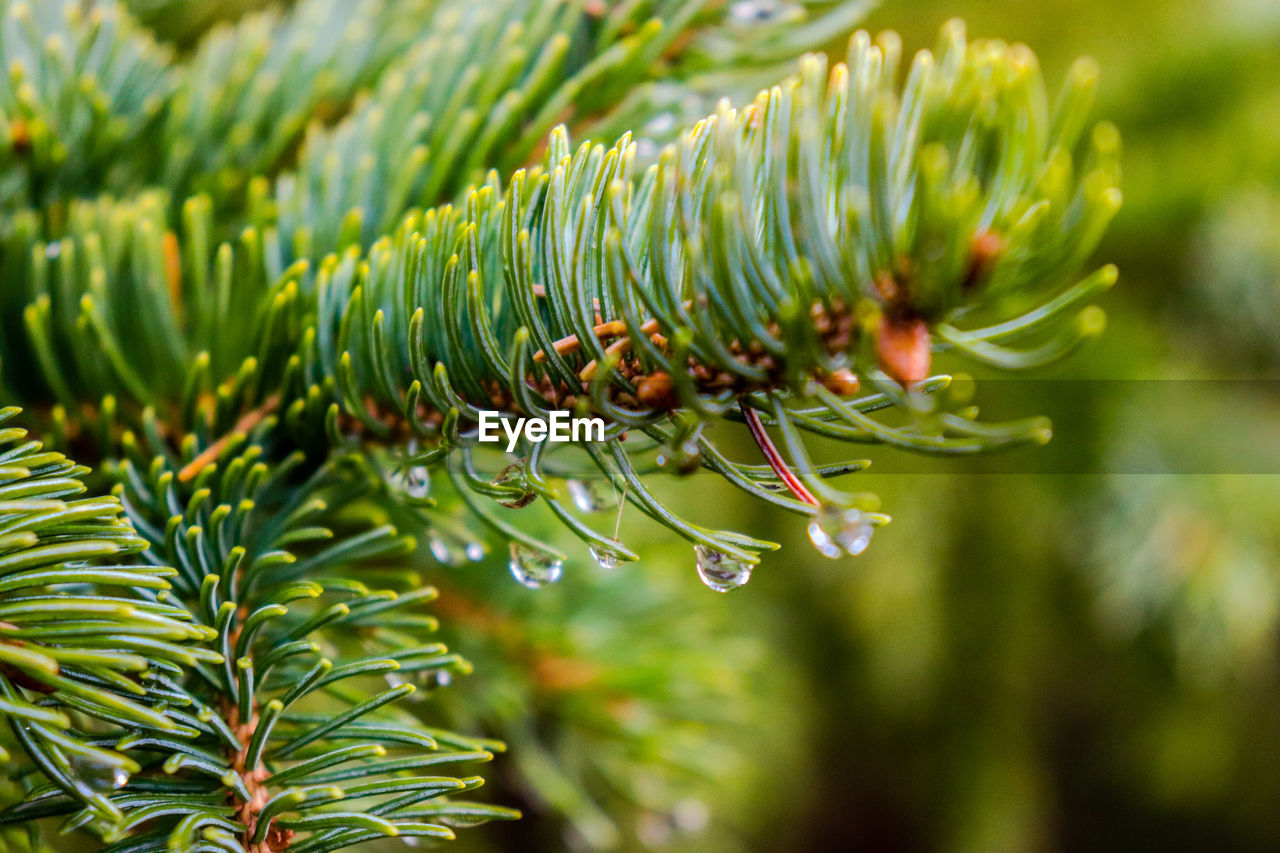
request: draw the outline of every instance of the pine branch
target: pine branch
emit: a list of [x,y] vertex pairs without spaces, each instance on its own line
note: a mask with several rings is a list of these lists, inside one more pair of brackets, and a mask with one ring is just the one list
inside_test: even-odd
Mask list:
[[[682,120],[710,103],[689,91],[689,79],[708,66],[735,73],[760,59],[750,48],[780,42],[795,48],[784,56],[788,64],[817,31],[826,39],[849,32],[865,10],[862,3],[814,3],[814,14],[775,20],[767,16],[743,20],[723,4],[680,3],[576,4],[506,0],[480,5],[464,2],[442,3],[427,28],[430,34],[390,67],[375,90],[332,131],[314,121],[296,171],[285,173],[273,193],[261,188],[249,216],[256,223],[272,222],[295,257],[317,260],[356,241],[366,247],[378,237],[392,232],[406,211],[454,199],[471,184],[483,181],[486,168],[506,174],[535,159],[553,125],[563,122],[598,140],[603,126],[634,120],[659,88],[665,98],[683,98]],[[706,44],[730,22],[735,42]],[[774,68],[761,80],[771,82],[786,72]]]
[[219,200],[240,195],[250,177],[273,172],[293,149],[310,122],[339,119],[357,92],[369,85],[421,34],[439,3],[434,0],[358,0],[302,0],[283,13],[271,10],[246,16],[233,25],[216,29],[200,43],[190,61],[181,68],[156,149],[162,153],[151,174],[180,199],[195,191],[205,191]]
[[[659,146],[678,138],[679,132],[714,110],[717,101],[728,98],[732,103],[748,102],[758,90],[768,87],[794,70],[794,58],[808,52],[825,52],[828,47],[846,38],[877,3],[872,0],[810,0],[784,3],[762,0],[722,3],[712,2],[688,4],[675,0],[659,0],[648,5],[655,17],[665,20],[683,15],[691,19],[690,29],[673,39],[673,48],[662,56],[662,71],[620,97],[595,99],[597,108],[584,123],[572,125],[575,135],[587,134],[594,140],[612,140],[631,131],[640,143],[639,157],[646,162],[656,154]],[[625,27],[627,4],[621,4],[609,15],[615,28]]]
[[[173,63],[111,3],[87,13],[68,1],[6,7],[0,41],[8,56],[35,56],[0,103],[11,139],[0,177],[17,201],[0,212],[0,399],[28,404],[53,445],[102,464],[92,473],[0,426],[0,711],[13,729],[21,798],[0,812],[0,825],[28,827],[44,817],[95,835],[111,850],[331,851],[390,836],[451,838],[453,827],[516,816],[513,811],[457,798],[482,782],[433,769],[491,759],[501,744],[426,727],[410,695],[442,688],[471,665],[425,635],[435,630],[411,532],[424,532],[439,563],[482,547],[465,514],[504,539],[514,577],[529,588],[559,579],[566,557],[511,513],[545,506],[606,568],[639,555],[593,518],[592,490],[609,492],[694,543],[703,582],[721,592],[744,584],[770,542],[682,519],[652,492],[652,475],[709,469],[758,499],[804,516],[822,554],[858,554],[881,523],[874,496],[838,490],[828,481],[868,463],[813,459],[810,436],[938,454],[978,453],[1048,439],[1042,419],[986,425],[932,373],[934,353],[1014,370],[1056,360],[1101,329],[1101,313],[1087,303],[1116,279],[1111,266],[1079,277],[1118,203],[1118,134],[1107,124],[1086,130],[1097,72],[1079,62],[1053,105],[1025,47],[967,40],[955,24],[901,76],[898,40],[855,35],[844,64],[806,56],[798,72],[736,110],[727,101],[676,134],[690,112],[854,23],[864,4],[813,0],[778,8],[748,3],[364,2],[309,1],[244,18],[202,40],[189,61]],[[493,606],[453,589],[445,607],[553,696],[599,687],[617,650],[547,648]],[[605,441],[560,449],[525,440],[509,455],[478,442],[483,409],[509,418],[591,414],[607,421]],[[599,812],[587,785],[497,708],[455,709],[455,719],[515,730],[526,749],[518,772],[562,784],[557,800],[587,836]],[[631,729],[615,720],[584,721],[553,698],[550,712],[568,729],[604,724],[601,762]],[[738,462],[721,450],[717,428],[745,424],[762,457]],[[669,714],[642,740],[656,750],[679,728]],[[76,500],[81,480],[114,496]]]
[[[935,346],[1004,368],[1025,368],[1059,357],[1101,329],[1099,311],[1079,306],[1115,279],[1111,267],[1071,283],[1118,204],[1115,132],[1105,124],[1081,141],[1093,83],[1091,66],[1078,64],[1052,113],[1029,52],[993,42],[968,46],[954,26],[945,33],[938,57],[918,57],[902,93],[895,92],[893,41],[882,50],[861,35],[852,42],[848,67],[807,59],[801,72],[739,112],[726,107],[692,129],[640,177],[634,176],[635,146],[626,136],[612,148],[584,145],[572,154],[563,131],[553,132],[544,166],[516,173],[504,189],[493,176],[460,204],[411,215],[363,256],[355,245],[315,266],[294,262],[270,223],[213,252],[211,209],[199,200],[188,203],[184,233],[170,249],[162,201],[144,202],[122,218],[115,208],[82,206],[70,218],[84,237],[62,241],[57,260],[40,244],[25,250],[35,225],[19,235],[14,254],[32,257],[25,281],[53,283],[66,258],[83,251],[93,266],[65,298],[46,285],[27,312],[29,336],[65,412],[76,412],[86,389],[144,406],[180,398],[184,465],[223,437],[244,412],[279,394],[281,427],[305,447],[419,443],[423,465],[446,460],[454,484],[520,506],[540,496],[579,535],[602,552],[627,560],[630,551],[572,519],[554,482],[567,469],[560,455],[523,447],[520,475],[505,484],[478,470],[475,426],[483,408],[546,418],[555,409],[603,416],[611,423],[607,444],[583,448],[603,475],[627,490],[630,503],[705,549],[710,560],[750,566],[771,543],[686,522],[658,503],[640,477],[647,447],[674,471],[707,466],[754,495],[806,515],[815,508],[775,492],[786,480],[728,460],[702,435],[706,423],[741,418],[734,405],[745,402],[777,433],[794,477],[829,510],[820,522],[874,509],[863,495],[839,493],[822,481],[831,470],[811,461],[801,433],[937,453],[972,453],[1048,438],[1042,420],[985,426],[930,395],[946,382],[924,383]],[[54,353],[82,329],[91,330],[109,357],[78,365],[60,363]],[[123,274],[106,290],[94,243],[114,226]],[[540,555],[557,551],[523,535],[473,501],[484,521]],[[165,252],[181,256],[182,317],[178,316]],[[256,304],[252,320],[229,329],[220,321],[232,304]],[[893,427],[869,413],[886,407],[909,419]]]
[[[74,502],[36,501],[33,496],[66,494],[74,469],[55,454],[7,453],[4,462],[20,463],[40,479],[7,486],[18,499],[1,505],[30,517],[9,524],[3,585],[115,583],[144,598],[128,607],[125,600],[62,593],[56,600],[15,597],[1,602],[4,706],[27,755],[53,785],[35,788],[24,801],[0,813],[0,823],[63,815],[65,830],[87,829],[105,838],[111,851],[190,850],[202,845],[257,852],[334,850],[383,836],[452,838],[448,823],[514,817],[510,809],[446,799],[482,785],[478,777],[437,776],[435,768],[488,760],[500,745],[441,732],[428,736],[401,707],[419,684],[469,671],[467,664],[440,644],[421,643],[436,622],[420,610],[436,593],[394,562],[413,546],[392,527],[362,521],[368,486],[337,462],[302,476],[301,454],[273,464],[271,449],[250,442],[222,467],[209,466],[186,488],[161,455],[148,462],[125,459],[113,473],[119,499]],[[20,688],[48,691],[68,709],[125,728],[80,744],[64,713],[25,701]],[[177,567],[49,570],[39,562],[143,551],[139,559]],[[109,773],[102,791],[88,787],[89,772],[67,760],[97,762]],[[118,543],[82,521],[106,515],[116,527]],[[85,648],[41,644],[36,651],[33,639],[73,637]],[[114,519],[124,504],[138,532]],[[82,530],[83,543],[64,541],[63,530]]]
[[[198,191],[210,194],[220,206],[240,201],[251,178],[276,173],[310,127],[313,137],[343,116],[359,93],[378,82],[370,112],[320,147],[297,192],[328,191],[322,196],[325,213],[337,219],[384,190],[375,179],[394,178],[388,198],[365,209],[375,236],[389,229],[410,204],[432,204],[453,196],[486,167],[512,168],[522,165],[553,123],[580,117],[588,126],[603,109],[631,101],[639,109],[660,86],[666,98],[682,97],[687,76],[710,67],[736,72],[773,50],[778,62],[849,29],[865,11],[864,3],[821,0],[800,16],[745,15],[718,4],[657,2],[620,4],[615,8],[537,0],[479,4],[441,0],[363,0],[355,6],[335,0],[303,0],[287,10],[253,12],[203,38],[189,61],[175,67],[118,2],[98,2],[88,14],[73,0],[36,4],[12,2],[1,37],[11,61],[10,103],[1,104],[10,130],[10,161],[0,168],[18,172],[29,185],[16,196],[36,206],[103,188],[136,189],[145,181],[162,183],[179,199]],[[334,152],[325,149],[344,140],[349,149],[337,162],[358,170],[354,175],[334,174]],[[383,123],[398,119],[409,132],[383,137]],[[344,178],[360,185],[335,199]],[[152,4],[134,2],[138,12],[158,15]],[[714,34],[727,27],[734,35],[728,45]],[[635,114],[614,109],[614,124]],[[196,12],[196,26],[210,20]]]
[[128,185],[137,175],[132,154],[153,128],[170,90],[167,54],[113,2],[96,3],[88,11],[79,0],[8,0],[0,5],[0,51],[8,78],[0,90],[0,187],[3,199],[0,213],[31,205],[42,207],[73,197]]
[[188,0],[126,0],[126,6],[139,22],[162,38],[184,47],[192,45],[212,27],[220,22],[235,20],[249,13],[262,10],[270,5],[269,0],[219,0],[215,2],[201,3]]
[[217,654],[197,646],[214,634],[168,597],[175,569],[149,564],[138,556],[148,545],[121,516],[122,506],[113,497],[82,498],[85,469],[25,438],[26,431],[9,425],[18,409],[0,409],[0,707],[32,771],[45,781],[29,793],[37,802],[58,798],[100,821],[111,821],[122,816],[111,792],[122,787],[141,765],[112,742],[131,731],[162,737],[179,727],[164,711],[169,697],[153,681],[156,670],[220,660]]

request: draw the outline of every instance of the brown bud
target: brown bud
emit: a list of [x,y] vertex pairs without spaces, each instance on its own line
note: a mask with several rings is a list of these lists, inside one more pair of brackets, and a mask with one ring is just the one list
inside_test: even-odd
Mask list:
[[821,378],[821,382],[827,389],[840,396],[846,397],[855,395],[860,387],[860,382],[856,375],[847,369],[842,368],[825,374]]
[[31,149],[31,138],[28,124],[25,119],[18,117],[9,125],[10,139],[13,150],[20,155],[26,155]]
[[658,409],[672,409],[677,407],[678,403],[672,378],[666,373],[661,371],[657,371],[640,379],[637,388],[637,396],[640,403],[646,407]]
[[880,319],[877,346],[881,367],[893,378],[904,384],[919,382],[928,376],[931,362],[931,347],[929,331],[926,323],[920,319],[892,319],[883,314]]
[[976,235],[972,241],[970,262],[961,286],[967,291],[985,282],[996,262],[1005,249],[1005,241],[1000,235],[989,231],[985,231]]
[[883,300],[888,304],[895,304],[900,297],[901,291],[899,286],[894,276],[888,272],[881,272],[874,277],[873,282],[876,290]]

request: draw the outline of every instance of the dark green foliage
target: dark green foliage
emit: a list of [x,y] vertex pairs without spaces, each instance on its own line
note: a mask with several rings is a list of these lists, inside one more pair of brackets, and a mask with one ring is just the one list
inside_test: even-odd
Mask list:
[[121,504],[112,497],[86,498],[80,479],[88,470],[26,438],[26,432],[12,424],[17,409],[0,410],[0,704],[17,740],[35,767],[73,803],[106,820],[121,816],[107,793],[140,767],[134,759],[113,747],[114,740],[131,731],[165,734],[178,726],[164,711],[165,692],[148,683],[148,672],[155,667],[191,667],[219,656],[197,646],[214,635],[166,597],[175,569],[151,565],[137,556],[148,545],[121,516]]
[[[457,764],[488,760],[497,744],[424,730],[399,704],[438,673],[467,667],[440,643],[423,643],[436,621],[420,610],[436,594],[415,575],[394,565],[412,544],[388,525],[371,525],[357,508],[370,487],[337,462],[301,477],[299,454],[269,465],[264,447],[251,443],[219,470],[209,466],[191,486],[182,486],[163,458],[118,464],[116,498],[61,502],[82,487],[72,477],[85,471],[31,443],[6,452],[3,557],[3,706],[21,745],[49,782],[0,815],[5,823],[65,814],[64,828],[88,828],[121,850],[238,849],[245,819],[253,842],[291,837],[290,850],[328,850],[387,835],[451,838],[449,823],[515,816],[511,810],[443,798],[481,785],[480,778],[434,775]],[[141,566],[111,565],[92,571],[83,560],[142,552]],[[115,598],[92,587],[124,586],[136,598]],[[49,692],[52,701],[30,702],[29,692]],[[134,526],[118,519],[123,502]],[[333,715],[334,701],[348,709]]]
[[147,132],[155,126],[171,85],[166,53],[118,5],[107,3],[87,7],[71,0],[14,1],[0,4],[0,56],[4,57],[6,81],[0,88],[0,184],[5,212],[26,205],[43,205],[74,195],[92,194],[124,184],[138,174],[139,161],[129,156],[148,141]]

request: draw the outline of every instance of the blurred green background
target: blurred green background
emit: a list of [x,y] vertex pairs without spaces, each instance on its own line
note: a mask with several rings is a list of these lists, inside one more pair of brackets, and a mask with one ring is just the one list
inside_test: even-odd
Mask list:
[[[687,547],[664,534],[651,536],[642,562],[606,575],[582,558],[556,588],[501,592],[506,615],[520,620],[519,639],[566,671],[525,684],[493,633],[454,626],[453,643],[478,664],[452,703],[494,708],[473,718],[477,727],[500,725],[513,748],[494,770],[530,815],[526,821],[467,835],[467,849],[584,849],[965,851],[1280,850],[1280,478],[1274,463],[1280,447],[1280,394],[1266,381],[1219,388],[1216,379],[1280,379],[1280,4],[1270,0],[917,0],[882,3],[866,27],[900,31],[907,52],[930,46],[944,19],[963,17],[972,36],[1027,42],[1037,53],[1052,89],[1077,55],[1093,55],[1104,72],[1098,114],[1118,124],[1125,140],[1125,205],[1097,259],[1119,263],[1122,283],[1104,301],[1110,324],[1102,340],[1042,376],[1064,381],[1010,383],[1000,412],[1058,414],[1055,467],[985,474],[982,462],[929,461],[920,474],[860,472],[856,484],[878,493],[895,519],[860,557],[829,562],[808,545],[800,520],[772,512],[707,476],[671,485],[680,500],[786,543],[739,593],[719,597],[699,585]],[[492,589],[496,562],[450,571],[445,582]],[[607,707],[610,686],[634,693],[625,709]],[[564,774],[558,794],[527,785]],[[622,520],[639,542],[647,529],[629,515]],[[492,696],[504,679],[511,695]]]
[[[907,53],[930,46],[947,17],[965,18],[971,35],[1024,42],[1036,50],[1052,89],[1079,54],[1095,56],[1103,73],[1098,115],[1118,124],[1125,142],[1125,204],[1096,260],[1119,263],[1122,283],[1103,299],[1110,325],[1102,340],[1032,381],[977,386],[980,405],[998,396],[997,415],[1053,414],[1055,443],[1002,461],[905,460],[871,447],[875,466],[850,480],[879,495],[894,518],[862,556],[829,562],[809,546],[801,520],[772,512],[708,475],[660,485],[697,516],[785,542],[742,590],[720,597],[699,584],[689,547],[627,513],[621,523],[644,560],[604,573],[583,552],[556,586],[532,592],[507,580],[501,558],[426,571],[442,590],[440,609],[449,643],[475,662],[477,672],[423,702],[424,716],[507,739],[512,749],[485,772],[497,783],[489,797],[524,808],[526,820],[464,834],[456,850],[903,851],[1270,851],[1280,843],[1280,392],[1280,1],[1257,0],[884,0],[865,26],[900,31]],[[163,14],[149,21],[181,42],[208,22]],[[131,0],[136,12],[174,8],[161,0]],[[228,17],[260,1],[227,2]]]

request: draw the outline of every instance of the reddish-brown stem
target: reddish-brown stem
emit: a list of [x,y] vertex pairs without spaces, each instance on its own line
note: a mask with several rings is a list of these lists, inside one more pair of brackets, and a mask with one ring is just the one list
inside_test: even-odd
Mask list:
[[747,405],[744,400],[739,400],[739,407],[753,438],[765,457],[770,467],[795,496],[800,501],[815,506],[821,505],[819,501],[791,471],[767,433],[757,411]]
[[272,394],[261,405],[242,416],[228,433],[224,435],[204,450],[178,472],[178,479],[182,482],[189,482],[205,467],[215,461],[232,436],[238,434],[243,435],[263,420],[279,403],[279,394]]

